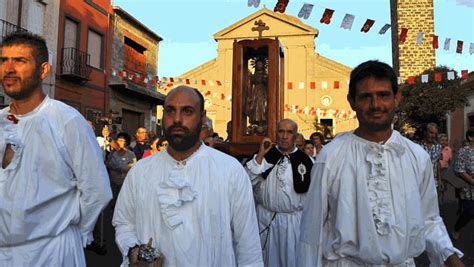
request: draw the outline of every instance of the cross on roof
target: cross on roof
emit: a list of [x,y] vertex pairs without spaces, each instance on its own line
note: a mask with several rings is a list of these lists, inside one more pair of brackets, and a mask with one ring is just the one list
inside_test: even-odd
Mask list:
[[261,19],[257,21],[255,21],[255,23],[256,27],[252,27],[251,31],[258,31],[259,35],[258,39],[262,38],[262,32],[266,30],[269,30],[269,28]]

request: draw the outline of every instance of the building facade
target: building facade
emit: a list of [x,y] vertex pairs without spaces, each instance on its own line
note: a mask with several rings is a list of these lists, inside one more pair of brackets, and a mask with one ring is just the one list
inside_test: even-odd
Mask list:
[[158,71],[158,55],[159,43],[163,39],[121,8],[114,5],[112,21],[113,26],[112,43],[112,76],[110,82],[110,99],[109,108],[114,121],[118,124],[118,128],[129,133],[133,136],[138,127],[143,126],[150,130],[156,131],[157,117],[156,115],[157,105],[162,105],[164,101],[164,95],[157,92],[156,78]]
[[100,124],[100,120],[107,115],[108,84],[110,76],[111,63],[110,18],[111,7],[110,0],[87,0],[83,1],[67,0],[61,0],[59,16],[58,43],[58,51],[55,99],[62,101],[75,108],[96,126]]
[[[0,0],[0,43],[4,36],[12,32],[19,30],[24,30],[41,36],[46,40],[49,53],[49,61],[52,66],[52,70],[49,76],[43,82],[43,91],[51,97],[55,97],[55,83],[57,51],[57,33],[58,31],[60,0]],[[2,86],[0,84],[0,106],[6,105],[11,102],[8,97],[4,94]]]
[[202,92],[206,99],[207,114],[214,123],[214,130],[226,139],[226,131],[227,123],[231,118],[232,75],[233,47],[234,41],[258,38],[259,33],[251,29],[255,27],[255,21],[261,20],[270,28],[262,33],[263,38],[278,38],[281,44],[284,55],[283,88],[284,92],[284,117],[295,120],[298,124],[299,130],[307,139],[315,131],[314,122],[320,122],[330,126],[333,134],[357,128],[357,120],[346,99],[351,68],[323,56],[316,52],[315,38],[318,34],[318,30],[304,23],[297,18],[286,14],[273,12],[265,7],[258,11],[214,34],[214,39],[218,42],[217,57],[181,75],[178,80],[173,86],[179,85],[179,81],[195,86]]

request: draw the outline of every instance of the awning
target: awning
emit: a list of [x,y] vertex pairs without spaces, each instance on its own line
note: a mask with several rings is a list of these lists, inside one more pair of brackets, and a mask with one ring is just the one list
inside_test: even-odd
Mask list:
[[111,81],[109,84],[110,88],[125,94],[129,96],[134,97],[145,100],[153,104],[160,105],[164,104],[165,95],[155,91],[150,90],[140,86],[136,85],[131,82],[121,81]]

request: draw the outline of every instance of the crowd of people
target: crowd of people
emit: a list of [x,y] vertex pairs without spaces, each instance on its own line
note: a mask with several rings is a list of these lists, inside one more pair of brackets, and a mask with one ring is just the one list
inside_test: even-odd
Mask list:
[[289,118],[279,121],[276,128],[276,139],[262,138],[257,152],[242,164],[230,155],[213,148],[216,142],[225,142],[214,135],[211,121],[206,115],[203,96],[196,88],[179,85],[167,94],[163,108],[163,137],[143,127],[137,129],[134,138],[107,125],[102,128],[100,136],[96,137],[84,118],[74,109],[45,95],[42,90],[42,81],[49,75],[48,53],[45,41],[40,37],[27,33],[16,33],[6,37],[0,47],[0,80],[6,93],[12,100],[10,106],[0,111],[0,152],[3,158],[0,179],[0,266],[85,266],[84,248],[98,238],[93,228],[101,212],[111,200],[116,243],[123,257],[122,266],[138,266],[146,258],[158,266],[413,266],[415,258],[426,250],[433,266],[464,266],[460,258],[464,255],[453,244],[439,213],[438,198],[446,187],[444,178],[451,166],[465,185],[458,190],[462,211],[452,234],[453,239],[459,239],[462,228],[474,217],[474,130],[466,131],[466,144],[454,157],[446,135],[438,135],[438,126],[433,123],[427,124],[425,137],[419,144],[409,140],[393,129],[393,118],[401,97],[396,76],[390,65],[377,61],[367,61],[356,67],[351,73],[347,98],[359,121],[359,128],[339,134],[328,142],[320,132],[312,133],[307,141],[298,131],[298,124]]

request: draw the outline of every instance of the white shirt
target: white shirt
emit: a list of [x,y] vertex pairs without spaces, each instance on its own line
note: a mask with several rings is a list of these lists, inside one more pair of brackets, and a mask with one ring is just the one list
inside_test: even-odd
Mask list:
[[429,156],[420,146],[401,136],[397,131],[393,131],[389,140],[384,144],[379,144],[365,140],[349,132],[341,134],[325,147],[317,158],[311,177],[312,181],[305,204],[301,233],[301,245],[299,266],[322,266],[332,262],[342,262],[337,266],[348,266],[362,263],[376,265],[401,264],[427,250],[431,261],[434,266],[442,265],[446,258],[454,253],[462,256],[461,252],[453,247],[438,211],[438,204],[431,163]]
[[153,237],[153,246],[158,248],[163,252],[165,259],[164,266],[263,266],[253,198],[249,178],[242,166],[233,158],[203,144],[199,149],[185,161],[177,162],[165,151],[157,153],[141,160],[130,170],[120,192],[114,214],[113,223],[116,229],[116,241],[123,255],[124,260],[121,266],[128,266],[128,249],[138,244],[145,244]]
[[[300,231],[300,227],[304,198],[306,194],[300,194],[295,192],[293,182],[293,173],[291,163],[287,157],[283,157],[281,162],[273,168],[265,180],[261,174],[273,166],[264,159],[261,164],[256,163],[255,157],[247,163],[246,167],[252,182],[257,208],[257,216],[259,224],[261,243],[264,250],[264,258],[265,266],[277,267],[280,266],[296,266],[297,248]],[[296,147],[292,152],[297,151]]]
[[34,110],[24,115],[18,115],[19,123],[15,124],[5,118],[9,113],[8,107],[0,111],[0,155],[4,155],[7,144],[12,144],[14,155],[12,161],[5,169],[0,168],[0,266],[70,266],[85,265],[83,252],[83,248],[93,240],[92,231],[98,215],[112,197],[108,177],[97,142],[91,129],[82,116],[77,111],[61,102],[46,97],[42,103]]

